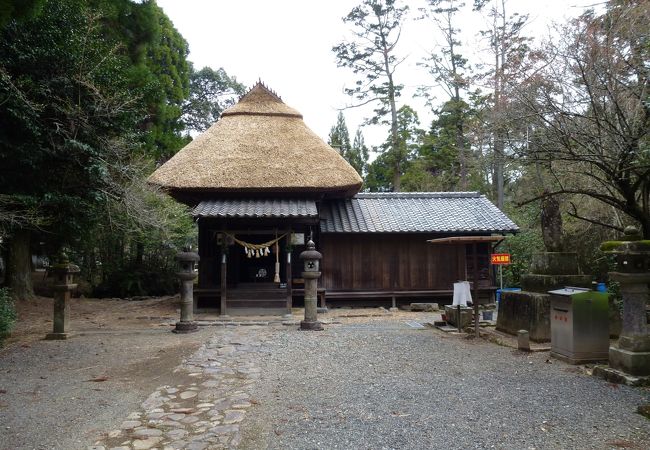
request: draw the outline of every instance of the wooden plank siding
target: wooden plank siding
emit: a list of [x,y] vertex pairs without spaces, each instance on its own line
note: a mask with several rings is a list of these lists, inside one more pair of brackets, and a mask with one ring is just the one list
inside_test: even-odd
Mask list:
[[464,268],[466,264],[464,251],[457,251],[457,247],[452,245],[431,245],[425,241],[434,237],[430,234],[338,234],[322,234],[319,249],[323,255],[322,268],[322,285],[329,292],[343,291],[410,290],[449,290],[459,278],[459,268]]

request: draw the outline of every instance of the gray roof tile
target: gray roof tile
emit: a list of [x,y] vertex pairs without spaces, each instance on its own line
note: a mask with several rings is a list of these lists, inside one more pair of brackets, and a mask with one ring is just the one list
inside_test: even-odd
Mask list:
[[272,218],[303,217],[314,218],[318,217],[318,212],[315,201],[307,199],[221,199],[200,202],[193,210],[192,215],[196,217],[227,218]]
[[348,199],[324,201],[321,210],[321,233],[384,233],[407,232],[466,233],[516,232],[518,228],[511,220],[484,196],[476,192],[432,193],[362,193]]

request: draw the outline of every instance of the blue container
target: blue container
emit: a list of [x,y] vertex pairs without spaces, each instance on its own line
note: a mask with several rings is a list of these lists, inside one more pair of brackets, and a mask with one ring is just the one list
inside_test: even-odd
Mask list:
[[601,292],[607,292],[607,290],[606,283],[598,283],[597,282],[596,291]]
[[521,291],[521,288],[505,288],[501,289],[497,289],[496,292],[496,301],[497,303],[500,302],[501,296],[501,292],[512,291],[517,292]]

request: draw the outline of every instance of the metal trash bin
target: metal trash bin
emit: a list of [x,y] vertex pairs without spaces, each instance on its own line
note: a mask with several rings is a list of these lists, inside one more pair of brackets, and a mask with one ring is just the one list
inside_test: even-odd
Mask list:
[[608,315],[609,311],[608,294],[594,291],[585,288],[568,287],[558,290],[549,291],[551,303],[551,356],[561,359],[572,364],[580,364],[590,362],[607,361],[609,356],[609,328]]

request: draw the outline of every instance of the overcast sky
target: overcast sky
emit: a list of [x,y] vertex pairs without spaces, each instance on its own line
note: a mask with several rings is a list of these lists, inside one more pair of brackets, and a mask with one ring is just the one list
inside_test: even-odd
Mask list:
[[[300,111],[309,127],[325,140],[336,120],[338,109],[350,104],[350,98],[343,93],[344,86],[351,86],[355,80],[354,75],[349,69],[337,68],[332,47],[348,37],[350,28],[341,20],[360,0],[230,0],[226,1],[206,0],[157,0],[159,4],[189,44],[191,60],[197,68],[208,66],[215,68],[221,67],[249,88],[259,79],[281,96],[284,102]],[[435,48],[437,36],[430,22],[414,20],[418,9],[424,5],[424,0],[407,1],[411,11],[406,20],[397,53],[408,58],[398,69],[394,79],[406,86],[399,105],[408,104],[418,111],[423,128],[427,129],[433,116],[422,100],[413,96],[418,85],[431,84],[426,72],[416,64],[429,52]],[[552,21],[578,15],[588,5],[594,4],[598,0],[509,0],[509,11],[530,14],[530,22],[525,31],[529,35],[539,37],[545,36]],[[467,8],[460,21],[465,47],[462,52],[480,57],[486,45],[478,36],[478,31],[487,27],[486,19]],[[344,110],[351,137],[364,118],[371,114],[372,108]],[[378,126],[362,129],[368,145],[378,145],[386,139],[388,129]]]

